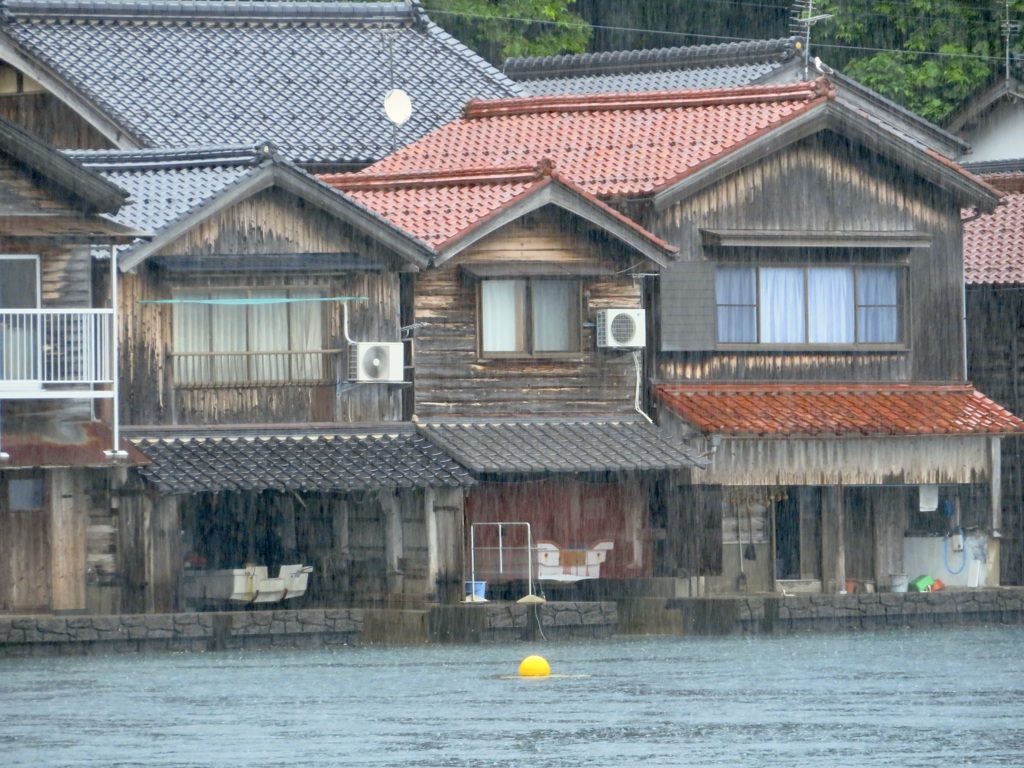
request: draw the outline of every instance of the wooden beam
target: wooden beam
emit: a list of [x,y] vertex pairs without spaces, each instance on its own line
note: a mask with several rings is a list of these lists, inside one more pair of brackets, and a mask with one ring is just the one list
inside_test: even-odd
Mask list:
[[731,230],[701,229],[701,239],[705,246],[776,248],[885,248],[890,249],[929,248],[932,238],[930,234],[910,231],[808,231],[786,230]]

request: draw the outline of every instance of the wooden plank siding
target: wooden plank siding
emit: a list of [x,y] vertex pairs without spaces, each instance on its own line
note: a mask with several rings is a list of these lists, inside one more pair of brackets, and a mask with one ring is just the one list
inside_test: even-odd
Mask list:
[[[1016,414],[1024,414],[1024,288],[1017,286],[970,285],[966,290],[968,345],[968,377],[986,395]],[[1024,436],[1005,436],[1001,444],[1002,476],[1001,488],[1003,535],[1000,548],[1000,580],[1003,585],[1024,585]]]
[[346,385],[347,359],[341,302],[324,302],[323,348],[343,350],[338,361],[342,387],[332,382],[321,385],[276,384],[244,386],[175,386],[172,369],[173,305],[144,303],[172,298],[174,288],[205,289],[230,288],[317,288],[326,296],[364,296],[369,300],[349,302],[349,336],[355,341],[399,341],[400,309],[399,268],[404,266],[379,246],[276,189],[252,197],[198,225],[157,255],[186,255],[197,256],[283,254],[324,253],[357,253],[385,264],[385,272],[312,273],[290,274],[284,271],[243,274],[188,274],[162,271],[146,263],[121,279],[122,386],[122,420],[129,425],[254,423],[357,422],[402,418],[402,388],[378,384]]
[[635,476],[613,474],[605,478],[555,477],[523,482],[486,482],[473,488],[466,500],[467,543],[470,526],[477,525],[473,538],[477,548],[476,555],[477,579],[496,582],[527,579],[525,526],[503,527],[502,567],[499,571],[497,527],[489,523],[529,523],[534,546],[543,541],[553,542],[562,549],[588,549],[603,541],[613,541],[614,545],[600,571],[601,578],[651,577],[654,571],[651,554],[650,525],[647,507],[649,483]]
[[65,149],[114,149],[115,145],[55,96],[49,93],[0,94],[0,117],[17,125],[48,144]]
[[602,264],[605,272],[624,270],[640,260],[629,261],[609,246],[573,228],[565,220],[542,219],[530,228],[512,224],[438,268],[417,275],[415,290],[415,320],[427,325],[417,331],[415,345],[416,413],[422,418],[445,415],[540,415],[625,414],[633,410],[636,373],[631,350],[597,350],[594,323],[597,310],[604,308],[632,308],[641,307],[641,283],[625,274],[592,275],[580,277],[584,300],[581,352],[553,358],[531,357],[486,359],[479,353],[478,322],[478,279],[461,267],[476,264],[509,264],[509,277],[516,277],[514,263],[537,262],[550,266],[556,275],[558,265]]
[[[660,352],[655,376],[662,380],[702,379],[947,381],[963,379],[961,223],[956,202],[933,185],[904,174],[901,168],[829,132],[805,140],[717,182],[652,217],[649,229],[680,247],[680,261],[741,259],[766,262],[825,263],[847,258],[855,262],[903,263],[909,266],[908,342],[905,349],[859,353],[845,350],[757,351],[714,350],[713,342],[701,352]],[[872,249],[798,249],[710,248],[701,243],[700,228],[726,230],[779,230],[832,232],[855,231],[912,231],[932,236],[930,248]],[[663,302],[658,309],[662,332],[653,342],[661,350],[661,340],[707,321],[707,312],[714,312],[713,304]],[[661,280],[667,296],[673,293],[673,281],[685,279],[685,266],[667,269]]]

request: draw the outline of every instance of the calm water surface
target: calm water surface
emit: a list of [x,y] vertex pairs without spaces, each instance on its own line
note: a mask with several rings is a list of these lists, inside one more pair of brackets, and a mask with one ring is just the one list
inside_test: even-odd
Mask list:
[[[0,660],[0,765],[7,766],[455,766],[903,766],[1024,766],[1024,628],[990,628],[952,631],[722,639],[665,638],[488,647],[344,648],[330,651],[223,653]],[[547,657],[556,676],[545,680],[516,677],[519,660],[535,652]]]

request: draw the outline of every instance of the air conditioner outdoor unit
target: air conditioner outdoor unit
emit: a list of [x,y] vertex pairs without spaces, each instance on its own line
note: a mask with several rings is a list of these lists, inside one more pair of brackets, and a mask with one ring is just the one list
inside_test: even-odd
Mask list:
[[597,311],[597,346],[601,348],[633,348],[642,347],[646,345],[645,326],[645,309],[607,309]]
[[356,342],[349,346],[349,380],[360,382],[400,382],[404,380],[404,345],[400,342]]

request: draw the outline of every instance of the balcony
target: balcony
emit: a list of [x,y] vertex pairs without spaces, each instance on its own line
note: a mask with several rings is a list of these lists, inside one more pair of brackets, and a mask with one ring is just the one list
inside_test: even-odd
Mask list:
[[44,309],[16,310],[0,310],[0,399],[112,398],[110,389],[97,390],[96,386],[113,385],[113,309]]

